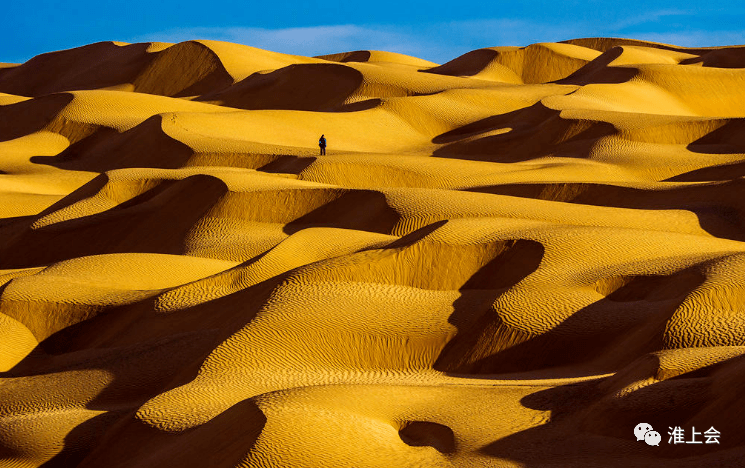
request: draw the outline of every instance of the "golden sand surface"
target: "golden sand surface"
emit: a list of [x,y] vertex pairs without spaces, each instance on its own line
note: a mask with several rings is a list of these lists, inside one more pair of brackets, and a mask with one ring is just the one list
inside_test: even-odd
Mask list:
[[[101,43],[40,55],[23,64],[0,65],[0,467],[682,467],[745,466],[745,47],[693,49],[623,39],[584,39],[557,43],[475,50],[442,65],[390,52],[359,51],[309,58],[213,41],[141,44]],[[668,432],[673,428],[719,431],[718,444],[669,444]],[[633,430],[646,422],[662,435],[659,447],[636,440]],[[321,133],[328,139],[327,155],[317,154]]]

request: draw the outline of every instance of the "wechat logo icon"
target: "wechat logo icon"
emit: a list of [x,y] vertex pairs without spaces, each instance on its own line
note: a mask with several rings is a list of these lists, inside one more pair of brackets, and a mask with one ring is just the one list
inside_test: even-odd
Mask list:
[[651,446],[658,446],[661,440],[661,436],[658,432],[654,431],[651,425],[646,423],[639,423],[634,429],[634,434],[636,437],[637,441],[643,441]]

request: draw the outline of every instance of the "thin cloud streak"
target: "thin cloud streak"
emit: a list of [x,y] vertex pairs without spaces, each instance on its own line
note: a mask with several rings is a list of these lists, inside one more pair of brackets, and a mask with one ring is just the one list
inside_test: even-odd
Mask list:
[[686,47],[711,47],[724,46],[745,45],[745,32],[741,31],[718,31],[714,32],[706,31],[695,30],[691,31],[680,32],[658,33],[654,32],[637,34],[636,38],[643,40]]
[[634,15],[627,18],[621,19],[615,22],[611,25],[611,29],[618,31],[652,23],[658,22],[662,19],[677,16],[681,17],[695,15],[694,11],[675,9],[665,9],[667,10],[662,10],[646,12],[638,15]]
[[414,37],[396,28],[383,26],[373,27],[353,25],[322,26],[276,29],[251,28],[243,27],[211,28],[206,27],[178,29],[136,37],[131,42],[159,41],[166,42],[179,42],[195,39],[211,39],[244,44],[263,49],[290,54],[310,56],[341,52],[358,49],[374,49],[394,51],[421,51],[413,41]]

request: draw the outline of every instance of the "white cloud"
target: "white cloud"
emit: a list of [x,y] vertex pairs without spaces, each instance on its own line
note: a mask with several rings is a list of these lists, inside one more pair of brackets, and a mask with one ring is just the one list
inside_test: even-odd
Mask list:
[[745,32],[741,31],[705,31],[695,30],[693,31],[659,32],[642,33],[635,35],[635,38],[650,41],[687,47],[706,47],[736,45],[745,45]]
[[[745,31],[666,31],[664,26],[652,27],[659,19],[668,16],[689,14],[681,10],[662,10],[648,13],[614,23],[598,26],[586,22],[556,23],[547,24],[517,19],[491,19],[437,23],[413,26],[373,25],[337,25],[275,29],[240,27],[226,27],[222,28],[204,27],[169,30],[132,38],[127,42],[146,42],[150,41],[179,42],[194,39],[211,39],[244,44],[259,48],[278,52],[309,56],[368,49],[397,52],[443,63],[467,52],[478,48],[508,45],[524,46],[535,42],[552,42],[583,37],[629,37],[684,46],[704,46],[741,44],[745,42]],[[646,25],[647,32],[633,32],[635,27]]]

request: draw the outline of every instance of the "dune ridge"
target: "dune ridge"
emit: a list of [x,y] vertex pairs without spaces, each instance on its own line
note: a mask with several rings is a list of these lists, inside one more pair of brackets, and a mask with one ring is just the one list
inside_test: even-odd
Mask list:
[[[474,50],[443,64],[386,51],[360,50],[314,57],[287,55],[219,41],[132,44],[105,42],[40,55],[22,64],[0,64],[0,467],[319,467],[457,466],[462,467],[672,467],[741,466],[745,450],[745,318],[745,47],[687,48],[621,38],[586,38],[562,42]],[[668,444],[667,430],[676,426],[720,431],[720,444]],[[663,435],[659,448],[635,440],[633,428],[647,422]],[[325,133],[329,154],[318,155],[317,140]]]

